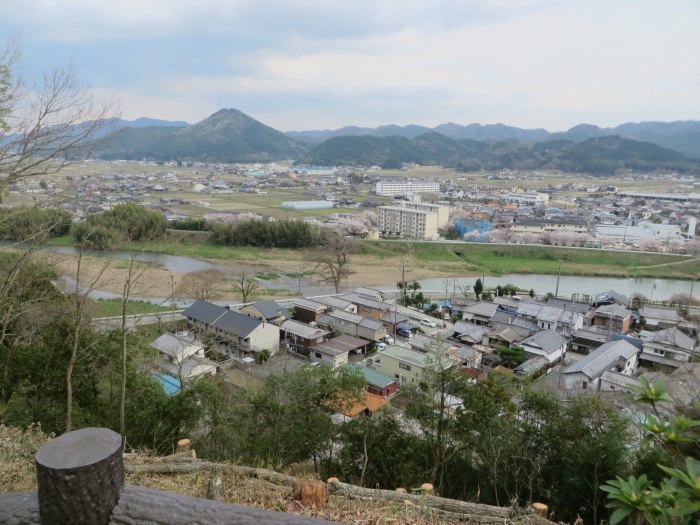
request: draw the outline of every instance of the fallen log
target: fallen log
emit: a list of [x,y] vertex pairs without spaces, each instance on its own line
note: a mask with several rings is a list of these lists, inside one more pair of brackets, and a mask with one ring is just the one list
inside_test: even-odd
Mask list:
[[462,520],[467,520],[480,523],[503,523],[509,518],[510,509],[506,508],[460,501],[429,495],[420,495],[403,493],[390,490],[364,488],[332,480],[329,485],[329,492],[333,494],[351,499],[368,500],[382,500],[403,503],[409,501],[413,504],[448,513],[453,517],[460,516]]

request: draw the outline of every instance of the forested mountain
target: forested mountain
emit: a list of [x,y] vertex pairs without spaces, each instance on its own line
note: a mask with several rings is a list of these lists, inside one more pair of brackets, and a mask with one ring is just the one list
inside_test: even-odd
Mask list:
[[561,139],[529,145],[515,140],[490,143],[464,139],[455,140],[434,132],[430,132],[411,139],[397,136],[389,137],[357,136],[336,137],[325,141],[302,158],[301,162],[309,164],[340,165],[377,165],[387,167],[394,167],[403,163],[436,164],[472,171],[482,169],[554,169],[604,174],[620,169],[640,171],[651,171],[663,169],[700,174],[700,162],[677,152],[649,143],[625,139],[617,136],[595,137],[579,142]]
[[544,129],[524,129],[502,124],[473,124],[463,125],[452,123],[442,124],[431,129],[426,127],[412,125],[406,126],[391,125],[374,128],[348,126],[337,130],[296,131],[287,133],[289,136],[315,144],[320,144],[324,140],[334,137],[352,135],[387,136],[388,132],[392,134],[408,138],[414,138],[428,131],[433,131],[456,140],[465,139],[488,142],[499,142],[513,139],[528,144],[559,139],[581,142],[592,138],[617,135],[623,138],[648,142],[674,150],[694,158],[700,158],[700,121],[677,121],[675,122],[653,122],[627,123],[611,128],[602,128],[589,124],[579,124],[566,131],[551,133]]
[[196,124],[142,119],[115,122],[116,131],[106,137],[97,156],[108,159],[186,160],[220,162],[262,162],[284,159],[294,159],[303,164],[338,165],[377,165],[389,168],[398,167],[403,163],[434,164],[468,170],[489,169],[556,169],[597,173],[611,173],[618,169],[641,171],[666,170],[700,173],[700,122],[690,122],[624,124],[615,128],[602,128],[588,124],[581,124],[561,133],[550,133],[543,129],[522,129],[501,124],[489,125],[470,124],[466,126],[450,123],[431,129],[421,126],[383,126],[376,128],[347,127],[336,130],[282,133],[235,109],[223,109]]
[[125,127],[117,130],[105,139],[103,147],[98,152],[99,157],[107,159],[137,159],[146,158],[158,160],[167,160],[176,159],[221,162],[263,162],[297,157],[308,149],[306,145],[271,128],[235,109],[222,109],[204,120],[190,126],[165,126]]

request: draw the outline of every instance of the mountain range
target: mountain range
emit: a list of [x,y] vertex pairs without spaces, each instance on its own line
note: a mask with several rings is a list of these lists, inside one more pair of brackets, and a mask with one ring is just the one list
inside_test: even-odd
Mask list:
[[269,127],[236,109],[223,109],[195,124],[142,118],[134,121],[116,121],[113,133],[104,138],[96,156],[106,159],[138,159],[222,162],[264,162],[291,158],[300,163],[332,165],[376,165],[392,167],[408,162],[435,164],[471,171],[477,169],[556,169],[597,173],[613,172],[618,169],[649,171],[660,169],[700,173],[700,121],[626,123],[609,129],[583,123],[564,132],[551,133],[543,129],[525,129],[499,124],[488,125],[447,123],[431,128],[415,125],[404,126],[390,125],[375,128],[347,127],[336,130],[297,131],[284,133]]

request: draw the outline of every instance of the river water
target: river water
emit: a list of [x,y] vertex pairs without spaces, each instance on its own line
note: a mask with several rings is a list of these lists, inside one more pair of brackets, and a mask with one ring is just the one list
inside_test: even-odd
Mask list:
[[[570,297],[574,294],[591,295],[612,289],[627,296],[638,293],[655,300],[668,300],[675,294],[691,292],[692,281],[688,280],[653,278],[638,279],[619,277],[605,277],[571,276],[563,275],[559,278],[558,297]],[[493,288],[498,285],[512,284],[524,290],[532,289],[539,294],[554,293],[557,289],[557,275],[543,274],[508,274],[500,276],[486,276],[482,278],[486,288]],[[153,262],[167,270],[184,273],[215,268],[219,266],[205,261],[190,257],[144,252],[136,257],[142,261]],[[300,284],[297,279],[283,276],[275,280],[260,281],[260,288],[286,289],[293,292],[298,290],[304,295],[310,296],[334,293],[334,289],[319,284],[311,277],[303,277]],[[478,276],[450,278],[434,278],[419,280],[424,293],[435,294],[439,297],[447,296],[451,297],[453,292],[460,293],[460,287],[464,286],[471,290]],[[55,253],[76,253],[76,249],[71,247],[45,246],[46,250]],[[96,290],[89,295],[94,298],[120,298],[119,294]],[[395,282],[376,287],[385,292],[396,292]],[[129,251],[114,253],[116,258],[129,260],[132,255]],[[100,257],[109,257],[114,255],[95,250],[84,253]],[[64,276],[63,280],[70,288],[75,286],[70,277]],[[166,302],[168,298],[147,298],[154,302]],[[348,286],[349,291],[361,283],[350,282]]]

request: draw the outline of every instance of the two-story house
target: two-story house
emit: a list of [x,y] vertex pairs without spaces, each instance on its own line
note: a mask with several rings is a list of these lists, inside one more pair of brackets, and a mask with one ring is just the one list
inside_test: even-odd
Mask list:
[[564,386],[566,390],[586,389],[596,391],[600,390],[601,378],[606,371],[616,372],[630,377],[636,369],[638,361],[638,350],[635,346],[624,340],[609,341],[576,362],[563,371]]

